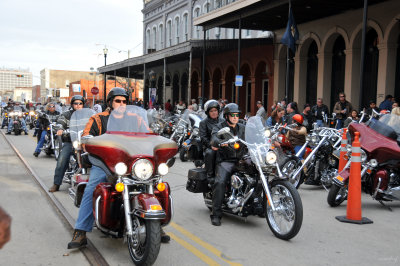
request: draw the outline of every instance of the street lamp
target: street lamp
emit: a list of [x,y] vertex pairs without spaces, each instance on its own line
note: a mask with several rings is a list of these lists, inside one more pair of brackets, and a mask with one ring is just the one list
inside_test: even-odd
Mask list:
[[[106,81],[107,83],[106,76],[106,72],[104,72],[104,103],[106,103]],[[105,65],[106,67],[106,60],[108,51],[107,47],[104,47],[103,51],[104,55]]]

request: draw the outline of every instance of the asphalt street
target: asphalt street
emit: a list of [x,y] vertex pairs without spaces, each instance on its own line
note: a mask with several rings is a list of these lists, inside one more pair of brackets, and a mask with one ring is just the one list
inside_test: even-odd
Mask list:
[[[225,215],[222,220],[222,227],[211,226],[208,209],[203,202],[202,195],[188,192],[185,188],[187,171],[194,166],[191,162],[182,163],[178,158],[164,181],[171,183],[174,204],[174,220],[164,230],[173,238],[169,244],[162,244],[159,256],[155,265],[299,265],[400,265],[400,246],[397,241],[400,237],[400,202],[393,202],[386,204],[392,207],[392,212],[366,194],[362,196],[362,215],[369,218],[375,223],[367,225],[359,225],[340,223],[334,216],[346,215],[346,204],[332,209],[326,202],[327,192],[322,188],[302,185],[299,190],[303,202],[304,216],[302,228],[297,236],[289,241],[282,241],[273,236],[264,218],[255,217],[241,218]],[[0,252],[0,265],[84,265],[88,263],[80,252],[72,252],[66,248],[71,238],[71,234],[45,198],[8,145],[0,134],[0,205],[13,216],[12,239]],[[56,160],[41,153],[38,159],[32,155],[36,144],[31,131],[29,136],[7,136],[42,180],[49,188],[52,184]],[[126,265],[131,263],[127,247],[123,240],[110,238],[95,229],[88,236],[110,265]],[[79,212],[67,194],[67,183],[55,195],[75,220]]]

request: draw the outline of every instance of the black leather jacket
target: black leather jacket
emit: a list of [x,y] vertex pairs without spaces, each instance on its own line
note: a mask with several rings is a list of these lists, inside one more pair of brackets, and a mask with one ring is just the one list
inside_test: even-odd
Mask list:
[[38,119],[39,121],[39,129],[42,130],[47,130],[47,128],[49,125],[50,121],[47,119],[45,114],[49,115],[48,116],[52,123],[53,122],[57,121],[58,117],[61,114],[57,111],[54,111],[52,114],[49,110],[42,115],[40,115]]
[[220,118],[214,119],[210,119],[212,118],[208,117],[206,118],[200,122],[199,129],[199,134],[203,145],[203,149],[211,148],[211,143],[210,145],[212,131],[215,126],[219,123],[224,121],[225,120]]
[[220,147],[219,144],[224,142],[232,138],[228,134],[219,136],[217,134],[219,130],[225,127],[229,127],[231,132],[234,136],[238,136],[241,139],[245,140],[245,125],[238,123],[235,128],[230,127],[228,123],[225,121],[217,124],[212,131],[211,146],[218,148],[217,157],[217,162],[235,162],[242,158],[246,154],[247,150],[246,146],[241,143],[238,144],[240,145],[239,149],[234,149],[232,144],[227,145],[229,146],[224,147]]
[[[57,126],[59,126],[59,128],[64,130],[68,129],[70,124],[70,120],[72,115],[75,110],[71,108],[71,109],[61,114],[57,120]],[[69,134],[63,134],[62,137],[62,141],[65,142],[71,142],[71,139]]]

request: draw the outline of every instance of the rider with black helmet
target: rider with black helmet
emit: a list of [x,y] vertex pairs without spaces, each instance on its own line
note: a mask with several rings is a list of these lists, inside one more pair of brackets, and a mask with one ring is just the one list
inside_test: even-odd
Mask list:
[[[84,97],[80,95],[74,95],[71,99],[71,108],[67,111],[61,114],[57,120],[57,125],[59,128],[57,132],[57,135],[62,137],[63,145],[60,154],[58,158],[54,176],[54,182],[53,186],[49,190],[49,192],[54,192],[58,191],[62,183],[63,178],[66,170],[67,170],[70,157],[72,153],[72,146],[71,139],[69,134],[63,134],[63,131],[69,128],[69,121],[73,113],[77,110],[82,109],[85,103]],[[35,153],[34,155],[36,158],[38,154]]]
[[219,123],[225,120],[219,117],[219,113],[220,107],[218,101],[212,99],[205,103],[204,108],[207,118],[203,119],[200,123],[199,128],[199,133],[202,143],[203,147],[205,167],[207,172],[207,178],[214,178],[214,171],[216,152],[216,148],[211,147],[211,134],[214,127]]
[[220,144],[231,138],[228,134],[218,135],[218,131],[223,128],[228,127],[232,135],[237,136],[243,140],[245,137],[245,126],[239,122],[239,116],[240,112],[238,105],[234,103],[230,103],[225,106],[223,113],[225,121],[216,125],[212,133],[211,146],[218,149],[217,152],[217,161],[215,183],[214,181],[213,188],[212,198],[213,203],[211,217],[211,223],[217,226],[221,225],[222,207],[225,192],[226,184],[229,180],[230,175],[232,174],[239,159],[242,158],[246,151],[245,147],[241,145],[236,149],[230,144]]

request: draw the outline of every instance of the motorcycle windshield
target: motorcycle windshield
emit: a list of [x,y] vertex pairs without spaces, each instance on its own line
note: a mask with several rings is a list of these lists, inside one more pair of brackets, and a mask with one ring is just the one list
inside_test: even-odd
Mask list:
[[79,140],[79,135],[82,135],[84,129],[91,116],[95,114],[95,112],[91,109],[87,108],[83,108],[74,112],[73,113],[70,120],[70,127],[69,125],[71,141],[74,142],[74,141]]
[[254,116],[249,118],[246,124],[245,133],[245,141],[251,145],[248,145],[248,149],[250,153],[252,161],[256,164],[258,162],[262,164],[265,157],[268,152],[270,148],[270,141],[266,134],[266,130],[263,125],[261,117],[257,116]]
[[189,115],[189,119],[191,122],[192,127],[199,128],[199,125],[200,123],[203,119],[199,114],[195,113],[190,113]]
[[185,110],[183,114],[182,113],[181,119],[182,119],[188,123],[188,125],[190,121],[189,120],[189,115],[193,113],[193,111],[186,109]]
[[22,112],[22,108],[18,106],[14,106],[14,112]]
[[389,126],[395,130],[398,136],[399,134],[400,136],[400,116],[395,114],[387,114],[383,116],[378,120],[385,124]]
[[57,104],[55,106],[55,110],[61,114],[63,111],[61,106]]
[[148,119],[146,110],[140,107],[132,105],[122,106],[112,111],[109,117],[107,127],[107,134],[120,133],[152,133],[149,127]]

